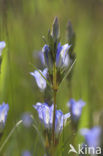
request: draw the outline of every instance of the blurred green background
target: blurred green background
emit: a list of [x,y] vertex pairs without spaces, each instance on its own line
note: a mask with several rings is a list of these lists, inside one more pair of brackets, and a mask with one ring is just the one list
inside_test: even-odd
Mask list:
[[[61,42],[66,44],[66,26],[69,19],[72,23],[73,27],[76,34],[76,43],[75,50],[77,58],[76,64],[74,68],[72,80],[72,97],[70,97],[70,92],[71,92],[68,88],[68,82],[66,81],[63,83],[58,95],[57,103],[59,108],[63,110],[63,112],[69,112],[66,104],[70,98],[75,98],[77,100],[82,98],[87,104],[83,111],[80,127],[90,127],[94,125],[98,124],[99,119],[99,115],[103,108],[103,51],[103,1],[101,0],[35,0],[0,0],[0,41],[5,40],[7,44],[7,48],[3,52],[3,59],[1,67],[0,82],[0,100],[1,104],[4,101],[9,103],[10,108],[8,118],[1,143],[1,145],[10,131],[17,121],[19,121],[23,112],[30,112],[36,116],[35,112],[32,105],[39,101],[43,102],[43,94],[39,91],[33,78],[28,74],[35,69],[29,64],[35,64],[35,67],[38,63],[38,62],[35,56],[37,55],[36,51],[41,50],[44,44],[42,37],[47,35],[48,29],[52,26],[52,22],[55,16],[58,16],[60,24],[61,34]],[[6,156],[20,156],[22,151],[26,149],[30,150],[35,155],[41,156],[44,152],[42,148],[40,140],[36,132],[33,128],[26,129],[22,126],[17,129],[5,147],[1,155]],[[65,156],[68,155],[65,151]]]

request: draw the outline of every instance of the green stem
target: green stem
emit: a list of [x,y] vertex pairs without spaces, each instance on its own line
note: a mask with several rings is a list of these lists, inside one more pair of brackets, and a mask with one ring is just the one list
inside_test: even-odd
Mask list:
[[55,120],[56,108],[56,91],[54,91],[54,106],[53,119],[53,143],[55,146]]
[[16,124],[10,132],[9,134],[3,143],[0,148],[0,154],[1,152],[8,141],[16,129],[22,122],[22,120],[20,120],[20,121],[16,123]]
[[53,145],[55,145],[55,121],[56,107],[56,100],[57,86],[57,80],[56,73],[57,75],[56,70],[56,63],[54,63],[53,68],[53,90],[54,96],[53,94],[54,98],[54,106],[53,119],[53,129],[52,133]]

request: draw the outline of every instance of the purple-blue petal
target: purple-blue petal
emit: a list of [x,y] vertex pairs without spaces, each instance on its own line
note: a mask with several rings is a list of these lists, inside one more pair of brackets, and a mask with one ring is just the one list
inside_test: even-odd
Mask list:
[[56,114],[55,125],[55,132],[57,133],[61,132],[61,131],[63,128],[63,114],[61,110],[56,110]]
[[89,147],[94,147],[95,148],[99,146],[101,141],[101,128],[99,126],[95,126],[97,127],[93,127],[92,129],[82,129],[80,130],[81,136],[82,134],[85,138],[85,140]]
[[4,103],[4,101],[2,105],[0,105],[0,123],[1,123],[5,124],[8,112],[9,108],[9,105]]
[[77,101],[73,100],[75,99],[70,99],[70,102],[69,100],[68,105],[70,109],[72,117],[74,120],[78,120],[80,117],[82,112],[82,108],[85,106],[85,102],[81,100]]
[[51,54],[50,53],[50,49],[48,45],[46,43],[42,49],[42,52],[44,56],[45,63],[47,66],[51,66],[52,62]]
[[57,50],[56,59],[56,63],[57,67],[63,67],[61,66],[65,67],[69,65],[70,61],[68,53],[68,51],[70,47],[70,45],[66,44],[62,46],[60,45],[62,44],[58,43]]
[[[41,89],[42,92],[46,88],[46,80],[42,76],[43,75],[45,78],[47,78],[47,72],[48,72],[48,69],[46,68],[42,71],[40,70],[38,71],[36,70],[34,72],[30,72],[31,75],[35,78],[37,85]],[[41,72],[39,73],[39,72]],[[42,73],[40,74],[40,73]],[[41,74],[42,74],[42,75]]]
[[23,125],[28,128],[29,127],[31,126],[33,121],[31,117],[31,114],[27,112],[26,112],[22,114],[22,117]]
[[30,152],[27,150],[25,150],[22,154],[22,156],[32,156]]
[[[43,124],[44,124],[45,128],[52,129],[53,123],[53,116],[54,106],[53,104],[50,106],[49,107],[47,103],[37,103],[37,104],[33,106],[37,111],[38,113],[39,118]],[[64,115],[63,114],[61,110],[56,110],[55,119],[55,131],[57,134],[61,132],[63,128],[63,124],[65,125],[67,118],[71,117],[70,116],[70,113],[68,113]]]
[[0,57],[2,52],[2,51],[6,46],[6,45],[5,41],[0,41]]

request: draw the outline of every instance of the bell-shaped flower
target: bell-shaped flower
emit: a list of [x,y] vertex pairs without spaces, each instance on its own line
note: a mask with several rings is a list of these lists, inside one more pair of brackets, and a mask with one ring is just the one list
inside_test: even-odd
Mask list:
[[89,147],[94,147],[95,148],[100,146],[101,140],[101,128],[99,126],[95,126],[97,127],[92,127],[94,128],[90,129],[85,128],[80,130],[80,134],[83,136],[84,136],[86,142]]
[[6,45],[5,41],[0,41],[0,57],[2,53],[2,51],[6,46]]
[[[58,43],[57,47],[56,56],[56,61],[55,59],[56,63],[56,66],[59,68],[64,67],[68,67],[71,62],[68,52],[70,47],[72,47],[70,45],[66,44],[62,46],[61,47],[61,43]],[[42,62],[49,67],[49,69],[53,67],[53,57],[49,47],[46,43],[42,49],[42,51],[43,55],[40,55],[41,59]]]
[[59,67],[68,67],[70,63],[70,58],[68,53],[69,49],[71,46],[67,44],[66,44],[62,46],[61,47],[61,43],[58,43],[56,57],[56,66]]
[[77,101],[73,100],[75,99],[70,99],[70,100],[67,105],[68,105],[68,106],[70,109],[72,120],[77,121],[78,121],[80,117],[82,112],[82,108],[85,106],[85,102],[81,100]]
[[[43,71],[40,70],[38,71],[36,70],[34,72],[30,72],[30,74],[35,78],[38,87],[41,89],[42,92],[45,89],[47,84],[46,84],[46,80],[45,80],[47,78],[47,72],[48,72],[48,69],[46,68]],[[42,73],[40,74],[40,73]],[[43,74],[41,75],[41,74]],[[44,77],[46,77],[44,78]],[[43,76],[42,76],[43,75]]]
[[0,106],[0,130],[1,132],[4,128],[7,116],[9,108],[9,105],[4,103],[1,105]]
[[[47,65],[49,69],[52,68],[53,64],[52,56],[50,50],[49,46],[48,46],[46,43],[42,49],[42,52],[44,56],[45,65]],[[43,58],[43,57],[42,56],[42,58]]]
[[[53,121],[53,117],[54,105],[48,106],[48,104],[46,103],[41,104],[43,103],[37,103],[37,104],[33,106],[37,111],[38,113],[39,118],[43,124],[44,124],[45,128],[52,129]],[[62,131],[63,127],[63,125],[65,125],[67,120],[70,116],[70,113],[68,113],[64,115],[61,110],[56,110],[55,119],[55,130],[56,134],[58,134]]]
[[62,111],[60,110],[56,110],[56,116],[55,127],[55,131],[58,135],[58,132],[61,132],[63,128],[64,125],[65,127],[67,119],[70,117],[70,113],[68,113],[64,115]]

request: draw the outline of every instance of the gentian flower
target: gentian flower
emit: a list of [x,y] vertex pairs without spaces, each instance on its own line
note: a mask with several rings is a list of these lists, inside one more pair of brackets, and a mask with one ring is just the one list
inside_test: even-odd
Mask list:
[[68,51],[71,46],[67,44],[66,44],[62,46],[60,45],[62,44],[58,43],[57,50],[56,59],[56,63],[57,67],[66,67],[70,64],[70,60],[69,56]]
[[[42,92],[46,87],[46,80],[41,76],[43,75],[46,79],[47,78],[47,74],[48,70],[46,67],[43,71],[39,70],[38,72],[36,69],[34,72],[30,72],[30,73],[35,79],[38,86],[41,90]],[[42,75],[39,73],[39,71],[42,73]]]
[[[68,52],[68,51],[71,46],[67,44],[66,44],[62,46],[60,45],[62,44],[58,43],[56,55],[56,65],[59,69],[61,67],[65,67],[69,66],[70,62],[70,58]],[[44,59],[42,55],[40,56],[42,56],[42,60],[46,59],[45,60],[45,64],[49,67],[51,68],[53,66],[53,62],[49,46],[48,45],[44,45],[43,49],[42,50],[42,51],[44,55]]]
[[30,113],[26,112],[27,113],[23,113],[22,117],[23,125],[28,128],[30,127],[33,121],[30,115]]
[[46,43],[42,49],[42,52],[44,56],[45,64],[46,65],[50,68],[52,68],[53,64],[52,57],[51,55],[49,46],[48,46]]
[[0,41],[0,57],[2,53],[2,50],[6,47],[6,43],[4,41]]
[[[46,103],[41,104],[43,103],[37,103],[37,104],[33,106],[37,111],[39,116],[39,118],[44,125],[45,128],[52,129],[53,121],[53,115],[54,105],[48,106],[48,104]],[[68,113],[64,115],[61,110],[56,110],[56,114],[55,119],[56,117],[55,122],[55,132],[58,134],[62,131],[63,127],[63,125],[65,125],[67,120],[70,116],[70,113]]]
[[22,156],[32,156],[30,152],[26,150],[26,152],[25,150],[22,154]]
[[88,129],[84,128],[86,129],[81,129],[80,132],[81,135],[85,137],[85,140],[89,147],[94,147],[95,148],[99,146],[100,146],[101,130],[102,129],[98,126],[95,126],[97,127],[93,127],[92,129]]
[[69,106],[72,118],[74,121],[78,121],[80,117],[82,112],[82,108],[85,106],[85,102],[81,100],[77,101],[76,101],[73,99],[71,99],[68,103],[67,105]]
[[1,105],[0,106],[0,131],[2,131],[5,125],[6,120],[9,108],[9,105],[4,103]]

